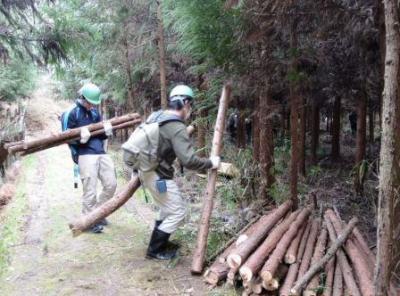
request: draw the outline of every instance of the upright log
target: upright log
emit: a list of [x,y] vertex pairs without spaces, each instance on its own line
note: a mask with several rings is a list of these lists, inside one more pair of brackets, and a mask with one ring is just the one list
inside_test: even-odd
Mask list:
[[290,266],[288,273],[282,286],[279,292],[279,296],[288,296],[293,285],[297,277],[297,275],[304,252],[310,231],[312,223],[313,222],[309,220],[307,224],[306,228],[301,239],[301,240],[296,256],[297,259],[295,263]]
[[300,213],[283,236],[272,253],[269,258],[264,265],[260,273],[260,275],[264,282],[268,283],[274,279],[274,275],[278,268],[284,256],[287,249],[291,242],[295,237],[297,233],[304,223],[310,214],[310,210],[305,207]]
[[250,281],[261,269],[266,259],[272,251],[276,246],[282,237],[296,218],[299,212],[300,211],[296,211],[289,216],[273,229],[266,239],[248,259],[239,270],[241,276],[244,281]]
[[130,199],[135,192],[140,186],[140,181],[138,177],[133,177],[119,193],[111,199],[110,199],[97,208],[92,211],[86,215],[75,221],[68,224],[72,232],[74,237],[78,236],[84,231],[102,219],[106,217],[112,213],[124,204],[129,199]]
[[[373,290],[372,277],[373,279],[372,271],[368,266],[368,259],[359,250],[355,243],[351,240],[347,240],[345,245],[345,249],[353,265],[356,274],[360,284],[360,289],[363,295],[367,296],[369,295],[373,295]],[[336,233],[342,233],[343,229],[341,222],[334,212],[329,209],[325,213],[332,223],[335,229]]]
[[[204,264],[209,227],[210,219],[213,207],[213,201],[217,176],[217,169],[213,169],[208,176],[208,183],[204,201],[198,234],[196,247],[193,256],[191,271],[194,274],[199,274],[202,272]],[[222,148],[222,142],[225,125],[226,114],[231,91],[230,83],[224,86],[220,100],[214,135],[211,153],[212,156],[219,156]]]
[[230,268],[236,268],[241,266],[244,262],[253,252],[260,244],[264,240],[268,233],[278,222],[288,212],[292,206],[292,202],[289,200],[284,203],[280,206],[272,213],[268,215],[268,220],[263,223],[265,224],[260,224],[260,226],[249,239],[228,256],[227,261]]
[[[346,286],[350,291],[352,296],[361,296],[361,294],[353,275],[353,271],[352,270],[345,254],[342,249],[338,249],[336,257],[338,262],[339,262],[340,267]],[[326,215],[324,219],[327,227],[330,240],[333,244],[337,239],[337,236],[334,228],[330,220]]]

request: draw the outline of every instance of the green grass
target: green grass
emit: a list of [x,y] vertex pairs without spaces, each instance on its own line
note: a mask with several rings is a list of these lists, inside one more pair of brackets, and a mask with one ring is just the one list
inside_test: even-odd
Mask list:
[[4,208],[2,213],[0,213],[0,275],[3,275],[7,269],[10,263],[10,258],[14,245],[19,244],[21,240],[21,230],[24,225],[26,212],[28,211],[28,205],[25,193],[26,191],[26,180],[33,175],[37,162],[37,158],[32,155],[22,159],[21,175],[18,179],[16,186],[17,189],[15,195],[10,203]]

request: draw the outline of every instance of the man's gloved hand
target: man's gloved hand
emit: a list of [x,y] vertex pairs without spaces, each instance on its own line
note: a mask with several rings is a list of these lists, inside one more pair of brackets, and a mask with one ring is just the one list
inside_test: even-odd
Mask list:
[[219,156],[210,156],[210,158],[209,158],[212,163],[212,169],[217,169],[219,168],[221,163],[220,158]]
[[111,123],[109,121],[105,121],[104,120],[103,125],[105,132],[106,136],[110,137],[111,136],[113,135],[113,129]]
[[80,130],[80,143],[84,144],[87,143],[91,135],[91,134],[87,127],[82,127]]

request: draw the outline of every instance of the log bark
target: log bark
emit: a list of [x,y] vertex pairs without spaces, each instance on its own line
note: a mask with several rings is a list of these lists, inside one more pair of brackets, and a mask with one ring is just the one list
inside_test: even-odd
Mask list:
[[140,181],[138,177],[133,177],[119,193],[111,199],[110,199],[103,204],[86,215],[73,222],[69,223],[69,227],[71,230],[74,237],[78,236],[84,231],[104,218],[108,216],[115,211],[124,204],[127,200],[131,198],[135,192],[140,186]]
[[322,296],[332,296],[333,288],[334,277],[335,271],[335,256],[333,256],[328,262],[326,266],[325,267],[325,271],[326,277],[324,290]]
[[[295,285],[291,290],[291,295],[300,295],[302,288],[311,280],[315,277],[315,276],[335,254],[339,248],[343,245],[351,233],[355,225],[358,221],[357,218],[353,218],[332,244],[327,252],[323,257],[322,255],[325,247],[327,235],[327,230],[323,229],[317,244],[313,259],[313,263],[312,265],[305,275],[298,279]],[[318,286],[318,282],[317,285],[307,286],[314,289]],[[311,294],[307,293],[307,295],[311,295]],[[311,293],[311,288],[309,292]]]
[[252,139],[253,149],[253,159],[255,162],[259,162],[260,158],[260,132],[259,111],[259,103],[261,98],[257,96],[255,102],[255,109],[253,113],[252,119],[253,127],[253,135]]
[[356,163],[354,164],[358,165],[365,159],[366,143],[366,100],[364,97],[360,97],[358,101],[357,110],[357,123],[356,144]]
[[312,109],[312,116],[311,114],[312,119],[311,138],[311,162],[314,164],[318,163],[317,162],[317,153],[319,141],[320,120],[319,107],[319,105],[315,98],[314,100],[313,98]]
[[[337,250],[337,260],[339,263],[340,267],[346,286],[350,291],[352,295],[353,296],[361,296],[360,290],[359,289],[354,278],[352,268],[351,268],[346,256],[342,249],[341,248]],[[329,218],[325,216],[325,222],[327,227],[330,240],[333,244],[337,240],[337,236],[334,228]]]
[[165,46],[164,37],[164,28],[163,24],[162,5],[162,0],[157,0],[157,40],[159,56],[160,76],[160,82],[161,106],[164,110],[167,106],[167,97],[166,66]]
[[282,237],[299,214],[297,210],[275,227],[264,241],[257,249],[248,259],[243,265],[240,269],[239,272],[243,280],[250,281],[261,269],[266,259],[276,246]]
[[[369,268],[367,259],[359,250],[352,240],[347,240],[344,247],[347,254],[348,254],[354,268],[357,277],[360,284],[360,289],[363,295],[367,296],[369,295],[373,295],[372,272]],[[330,209],[325,212],[325,216],[331,221],[336,233],[342,233],[343,229],[341,222],[334,212]]]
[[[59,142],[65,143],[74,139],[80,138],[80,128],[75,128],[49,136],[31,141],[25,142],[21,145],[16,145],[9,148],[9,153],[14,153],[25,150],[42,146],[50,145],[54,142]],[[140,115],[136,113],[131,113],[133,114],[129,114],[111,119],[109,120],[113,126],[128,122],[129,121],[134,121],[140,119]],[[87,126],[90,132],[93,132],[100,129],[103,129],[103,124],[102,122],[93,124]]]
[[284,262],[287,264],[292,264],[296,262],[296,257],[298,249],[299,246],[305,230],[308,225],[308,223],[305,223],[298,233],[295,238],[291,243],[285,255]]
[[289,296],[290,292],[290,290],[292,287],[297,277],[297,275],[300,265],[303,256],[310,231],[311,230],[312,222],[310,219],[307,224],[306,228],[301,239],[301,241],[296,255],[297,259],[295,263],[290,266],[288,273],[282,286],[279,292],[279,296]]
[[[319,264],[319,262],[324,255],[327,239],[327,230],[325,226],[324,226],[321,231],[320,235],[319,235],[317,243],[311,263],[311,267],[309,271],[313,269],[316,264]],[[306,287],[304,294],[306,296],[316,296],[317,294],[317,289],[319,285],[319,278],[317,274],[315,274],[311,279]],[[322,266],[320,269],[324,268]]]
[[[199,274],[203,271],[204,264],[209,227],[210,219],[213,207],[213,201],[217,176],[217,170],[215,169],[209,172],[208,183],[204,201],[197,239],[196,247],[193,256],[191,271],[194,274]],[[222,93],[219,106],[211,152],[211,156],[219,156],[222,149],[222,141],[225,128],[226,113],[231,92],[231,88],[230,83],[224,86]]]
[[288,272],[289,268],[286,264],[280,264],[276,270],[276,271],[274,274],[274,278],[268,281],[262,281],[262,286],[268,291],[274,291],[278,290],[282,281],[286,276]]
[[319,232],[319,227],[320,221],[318,220],[313,220],[312,224],[306,245],[306,247],[299,269],[297,277],[297,282],[306,272],[310,264],[314,249],[318,232]]
[[374,272],[374,295],[379,296],[387,295],[390,283],[392,270],[394,270],[395,259],[400,257],[400,245],[398,242],[400,238],[400,231],[399,227],[400,223],[400,199],[399,195],[400,189],[400,94],[399,86],[400,70],[400,34],[398,26],[400,21],[398,1],[390,0],[384,0],[386,39],[385,63],[382,120],[382,133],[380,155],[379,196],[378,200],[377,229],[377,247],[376,264]]
[[257,222],[258,228],[250,238],[246,242],[242,244],[233,252],[228,256],[227,261],[230,268],[240,267],[253,251],[258,247],[260,243],[264,240],[268,233],[274,226],[290,209],[292,205],[292,201],[288,201],[284,203],[273,212],[263,221]]
[[274,275],[283,259],[286,251],[288,247],[295,237],[297,233],[311,213],[309,209],[303,209],[290,226],[288,230],[284,234],[276,246],[275,250],[272,253],[269,258],[264,265],[260,273],[260,275],[264,282],[269,282],[274,279]]
[[341,125],[340,121],[341,113],[341,98],[340,96],[336,96],[334,101],[332,119],[332,146],[331,153],[332,159],[338,159],[340,155],[340,129]]
[[343,296],[343,277],[341,269],[338,258],[336,257],[335,269],[333,287],[332,292],[332,296]]
[[305,152],[306,148],[306,123],[307,103],[305,98],[303,94],[300,99],[299,118],[299,160],[298,165],[299,163],[298,170],[299,174],[304,177],[306,176],[306,164],[305,160],[306,154]]

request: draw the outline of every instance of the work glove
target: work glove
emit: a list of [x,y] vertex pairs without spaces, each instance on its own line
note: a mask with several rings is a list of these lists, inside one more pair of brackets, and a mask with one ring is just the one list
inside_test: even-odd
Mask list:
[[103,124],[104,129],[106,136],[108,136],[109,137],[113,135],[113,129],[111,123],[108,121],[104,121]]
[[88,128],[86,127],[82,127],[80,130],[80,143],[83,144],[87,143],[91,135],[91,134]]
[[221,160],[220,162],[220,157],[218,156],[210,156],[210,158],[209,158],[212,164],[212,169],[218,169],[220,166]]

